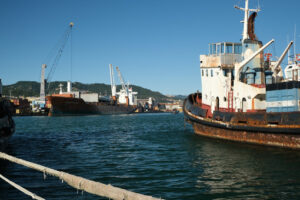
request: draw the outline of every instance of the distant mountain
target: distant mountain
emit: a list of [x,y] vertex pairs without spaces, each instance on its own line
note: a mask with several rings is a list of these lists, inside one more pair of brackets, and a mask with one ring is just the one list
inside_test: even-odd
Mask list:
[[178,100],[183,100],[188,97],[185,95],[176,95],[170,98]]
[[[22,96],[26,97],[39,96],[40,92],[40,83],[32,81],[20,81],[11,85],[7,85],[3,86],[3,95],[7,96],[11,96],[18,97]],[[101,93],[103,95],[111,95],[111,86],[103,83],[86,84],[78,82],[74,82],[76,83],[72,83],[72,89],[75,91],[81,91]],[[146,99],[150,97],[155,99],[160,102],[165,102],[173,100],[173,98],[168,97],[158,92],[153,91],[136,85],[131,85],[132,89],[138,93],[138,99]],[[59,93],[59,84],[62,84],[64,91],[66,91],[67,83],[66,81],[57,81],[46,84],[46,90],[47,94]],[[119,84],[117,87],[117,92],[121,87]]]

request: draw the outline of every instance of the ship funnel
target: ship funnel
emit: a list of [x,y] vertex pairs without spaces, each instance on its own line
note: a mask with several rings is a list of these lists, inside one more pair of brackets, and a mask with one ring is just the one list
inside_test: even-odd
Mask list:
[[0,78],[0,97],[2,97],[2,80]]
[[67,92],[70,93],[72,92],[72,85],[71,81],[68,81],[67,84]]

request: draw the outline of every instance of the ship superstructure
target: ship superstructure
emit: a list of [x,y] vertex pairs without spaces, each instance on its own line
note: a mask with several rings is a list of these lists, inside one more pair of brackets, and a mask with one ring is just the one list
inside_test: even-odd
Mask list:
[[[135,96],[139,93],[133,91],[132,87],[130,87],[129,83],[127,84],[125,84],[123,77],[120,71],[119,67],[116,67],[121,84],[121,88],[119,92],[115,93],[118,95],[118,102],[121,104],[129,105],[133,106],[137,106],[137,96]],[[113,91],[112,89],[112,93],[113,95]]]
[[[264,55],[263,50],[275,41],[272,40],[263,46],[262,42],[257,39],[254,33],[254,20],[258,9],[248,9],[248,0],[246,0],[246,4],[245,8],[235,7],[244,11],[245,16],[243,21],[244,25],[242,42],[240,43],[227,42],[213,43],[209,45],[209,55],[200,55],[200,64],[202,87],[202,103],[209,109],[211,114],[216,110],[228,111],[233,112],[244,111],[242,112],[250,111],[265,110],[265,100],[260,97],[266,93],[265,84]],[[254,11],[252,15],[248,17],[250,11]]]
[[[241,8],[237,6],[234,7],[244,12],[243,29],[241,43],[229,42],[223,42],[213,43],[209,45],[209,51],[208,55],[200,55],[200,65],[202,88],[202,93],[198,93],[192,94],[186,99],[184,107],[185,119],[192,124],[196,133],[201,135],[230,140],[295,148],[300,148],[300,140],[299,136],[300,132],[300,87],[298,65],[294,64],[289,66],[285,69],[286,75],[286,79],[283,78],[283,73],[280,65],[294,41],[290,42],[278,60],[274,61],[270,61],[268,54],[264,54],[265,49],[274,42],[274,38],[264,45],[256,36],[254,30],[254,24],[255,18],[260,9],[249,9],[249,1],[245,0],[245,7]],[[263,56],[267,56],[266,61]]]

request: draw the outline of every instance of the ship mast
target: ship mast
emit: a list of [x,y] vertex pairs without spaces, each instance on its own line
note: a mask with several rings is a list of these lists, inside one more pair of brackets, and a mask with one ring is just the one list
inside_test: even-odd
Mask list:
[[249,1],[247,0],[245,0],[245,8],[237,7],[239,6],[233,6],[237,9],[244,11],[244,20],[240,22],[242,22],[244,24],[243,29],[243,35],[242,33],[243,38],[242,41],[247,40],[245,39],[249,39],[248,28],[248,23],[249,13],[250,11],[254,12],[258,12],[261,10],[259,9],[249,9]]

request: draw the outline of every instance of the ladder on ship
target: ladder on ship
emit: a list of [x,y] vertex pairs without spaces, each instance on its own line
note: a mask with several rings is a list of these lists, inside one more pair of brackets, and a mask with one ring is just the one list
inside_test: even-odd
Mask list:
[[233,92],[231,89],[228,93],[228,110],[229,112],[233,112]]

